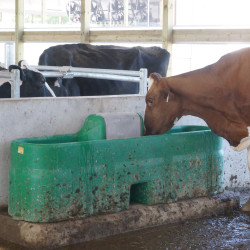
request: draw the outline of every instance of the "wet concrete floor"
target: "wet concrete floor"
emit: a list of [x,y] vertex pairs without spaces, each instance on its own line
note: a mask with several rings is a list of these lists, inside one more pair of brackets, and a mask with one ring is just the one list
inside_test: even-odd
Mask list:
[[57,249],[64,250],[78,250],[82,249],[91,250],[104,250],[117,249],[121,250],[134,249],[147,249],[151,250],[162,249],[250,249],[250,216],[235,211],[234,213],[229,215],[196,220],[192,220],[181,223],[173,224],[142,230],[135,232],[127,233],[117,236],[107,237],[107,238],[68,247],[62,247]]
[[[250,250],[250,213],[242,213],[239,211],[235,211],[231,213],[221,216],[214,216],[201,219],[192,220],[188,220],[184,222],[165,225],[161,226],[118,235],[105,238],[88,242],[64,247],[56,248],[58,250],[118,250],[149,249],[147,250],[170,249],[243,249]],[[1,240],[0,241],[0,250],[24,250],[29,249]]]

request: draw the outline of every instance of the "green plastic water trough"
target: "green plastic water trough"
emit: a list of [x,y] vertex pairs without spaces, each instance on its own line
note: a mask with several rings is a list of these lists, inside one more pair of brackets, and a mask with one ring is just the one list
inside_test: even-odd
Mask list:
[[14,140],[11,145],[11,166],[9,174],[9,214],[14,219],[35,222],[52,222],[104,213],[112,213],[127,209],[131,203],[140,203],[149,205],[172,202],[177,200],[212,195],[223,191],[223,162],[222,139],[210,131],[208,127],[200,126],[186,126],[176,127],[163,135],[149,136],[143,136],[143,121],[140,116],[139,123],[141,136],[123,139],[106,139],[107,131],[107,124],[101,115],[90,115],[86,120],[81,130],[75,134],[58,135],[49,137],[29,138]]

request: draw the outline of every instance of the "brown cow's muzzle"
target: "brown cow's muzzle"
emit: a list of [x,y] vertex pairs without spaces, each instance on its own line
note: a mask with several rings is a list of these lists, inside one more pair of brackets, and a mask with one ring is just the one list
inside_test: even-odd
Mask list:
[[145,136],[152,135],[153,135],[152,130],[151,128],[150,130],[150,127],[144,125],[144,134]]
[[144,136],[147,136],[152,134],[151,131],[147,125],[144,119]]
[[147,136],[151,134],[148,132],[149,131],[145,129],[145,126],[144,129],[144,136]]

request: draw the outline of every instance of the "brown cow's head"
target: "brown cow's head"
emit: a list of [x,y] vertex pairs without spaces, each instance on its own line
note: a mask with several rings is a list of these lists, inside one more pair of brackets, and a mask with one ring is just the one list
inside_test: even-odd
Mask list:
[[163,78],[160,74],[156,73],[151,73],[149,79],[149,88],[148,92],[146,96],[146,105],[144,125],[145,125],[146,135],[155,134],[161,134],[167,131],[172,128],[175,123],[181,116],[181,102],[179,98],[172,92],[169,86],[167,78]]

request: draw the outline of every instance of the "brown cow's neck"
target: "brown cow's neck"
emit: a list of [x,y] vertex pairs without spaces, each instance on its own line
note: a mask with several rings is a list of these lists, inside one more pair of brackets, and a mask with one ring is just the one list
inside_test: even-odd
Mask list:
[[[221,87],[219,86],[215,86],[216,78],[216,74],[211,74],[212,68],[211,66],[207,66],[207,67],[197,70],[186,73],[180,75],[167,78],[168,83],[170,88],[172,92],[180,96],[184,96],[190,99],[190,101],[195,101],[195,100],[200,103],[201,100],[202,102],[207,101],[211,101],[215,100],[218,96],[218,93],[214,93],[213,89]],[[209,92],[209,97],[208,95]]]
[[204,120],[215,133],[227,139],[231,145],[237,146],[242,138],[248,136],[248,132],[246,128],[246,122],[240,117],[240,113],[234,105],[231,99],[231,93],[230,86],[225,86],[230,76],[225,75],[224,80],[217,78],[217,73],[212,66],[208,66],[202,69],[167,78],[166,81],[171,91],[175,94],[176,98],[180,98],[182,103],[182,111],[181,115],[191,115],[196,116]]
[[[181,99],[183,104],[183,115],[192,115],[197,116],[203,119],[207,116],[204,113],[204,107],[208,108],[213,106],[219,101],[218,95],[220,94],[219,91],[215,92],[212,90],[216,88],[220,89],[218,85],[217,88],[214,84],[215,80],[215,76],[210,75],[211,70],[210,66],[205,67],[205,68],[193,71],[176,76],[171,77],[167,78],[167,84],[169,85],[170,89],[176,96],[176,97]],[[209,78],[209,82],[207,81]]]

